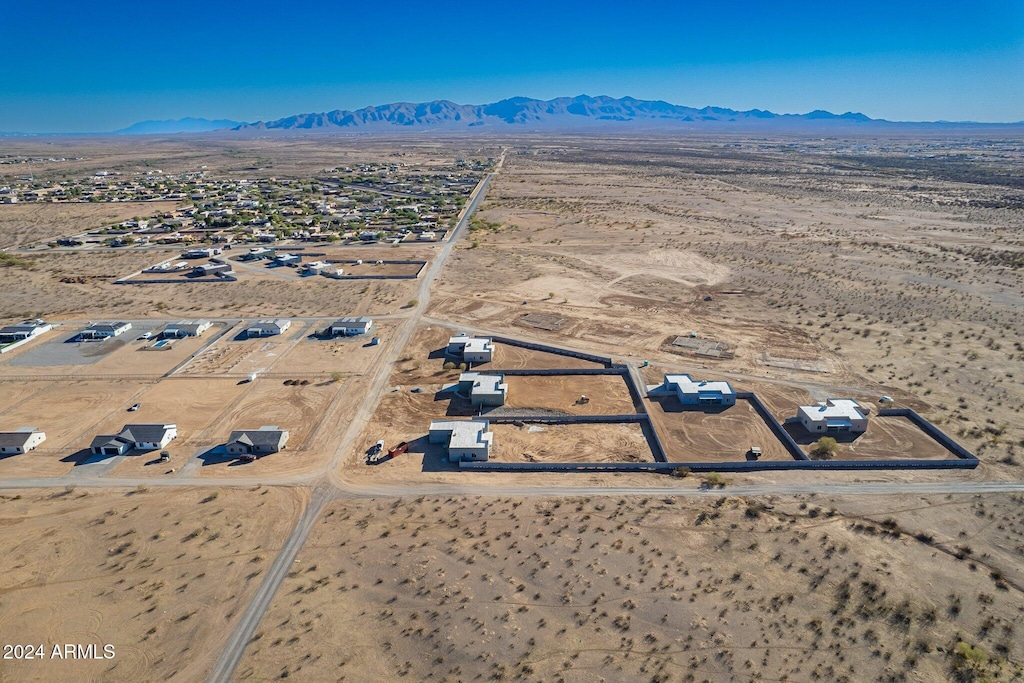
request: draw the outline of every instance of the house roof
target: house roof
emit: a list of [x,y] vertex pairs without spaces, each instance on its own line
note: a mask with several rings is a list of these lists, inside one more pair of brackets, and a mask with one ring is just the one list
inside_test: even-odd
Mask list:
[[282,331],[290,326],[290,319],[266,319],[260,320],[253,324],[249,325],[247,329],[265,329]]
[[5,326],[0,329],[0,335],[9,335],[28,332],[30,333],[38,329],[49,326],[49,324],[47,323],[32,321],[26,321],[24,322]]
[[23,447],[34,434],[39,433],[35,431],[25,431],[19,430],[12,432],[0,432],[0,447]]
[[665,385],[670,389],[674,384],[682,394],[689,395],[696,395],[700,397],[731,396],[735,393],[730,384],[725,381],[694,380],[687,374],[665,374]]
[[212,323],[206,320],[184,320],[169,324],[165,327],[165,332],[171,330],[175,330],[198,331],[199,328],[204,327],[208,328]]
[[864,420],[866,416],[857,402],[851,399],[828,399],[826,402],[810,406],[799,406],[799,413],[814,422],[825,420],[829,423],[835,423],[835,426],[848,426],[851,420]]
[[162,441],[168,431],[172,430],[176,430],[176,425],[172,423],[165,424],[126,424],[118,435],[118,437],[134,443],[145,442],[157,442]]
[[98,322],[89,325],[85,330],[98,331],[113,331],[127,327],[131,328],[131,324],[127,322]]
[[475,372],[464,372],[460,374],[459,383],[472,382],[471,395],[505,395],[508,389],[508,385],[504,383],[504,376],[500,374],[495,375],[489,374],[483,374]]
[[114,446],[120,448],[125,444],[132,443],[131,441],[119,435],[98,435],[91,441],[90,446],[91,449],[100,448],[108,446]]
[[450,432],[449,448],[473,448],[488,444],[492,441],[493,435],[489,430],[489,422],[485,420],[437,420],[430,423],[430,431]]
[[464,351],[469,352],[480,352],[492,349],[491,340],[486,338],[474,338],[476,337],[467,339],[464,347]]
[[228,443],[241,443],[250,446],[274,446],[280,448],[287,440],[289,435],[288,431],[274,428],[261,427],[260,429],[250,430],[240,430],[232,431],[228,439]]
[[346,317],[340,318],[332,323],[331,327],[344,327],[348,328],[357,327],[368,327],[372,325],[372,318],[364,316],[358,317]]

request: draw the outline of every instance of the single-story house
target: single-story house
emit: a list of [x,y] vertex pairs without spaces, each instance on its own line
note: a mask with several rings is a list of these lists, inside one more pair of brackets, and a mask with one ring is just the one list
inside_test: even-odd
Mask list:
[[651,395],[675,394],[683,405],[718,406],[730,406],[735,404],[736,398],[736,393],[728,382],[722,381],[695,380],[687,374],[665,374],[664,383],[656,390],[651,392]]
[[489,338],[481,338],[471,337],[463,333],[449,338],[447,353],[460,357],[467,362],[480,363],[489,362],[493,359],[494,346]]
[[870,411],[857,402],[851,399],[829,399],[822,403],[811,406],[799,406],[796,418],[807,431],[814,434],[843,433],[861,433],[867,430],[867,416]]
[[504,381],[504,374],[483,374],[475,372],[464,372],[460,374],[458,385],[458,393],[468,397],[472,405],[481,406],[503,406],[507,397],[508,385]]
[[33,427],[24,427],[11,432],[0,432],[0,454],[21,454],[29,452],[45,441],[46,437],[45,433]]
[[325,261],[316,261],[308,263],[302,265],[300,269],[304,275],[324,275],[337,273],[340,269],[335,264]]
[[273,257],[273,262],[278,265],[285,266],[296,265],[301,262],[301,255],[288,253],[280,253]]
[[41,320],[28,320],[21,323],[5,326],[0,329],[0,343],[14,342],[32,338],[36,336],[44,333],[52,329],[52,325]]
[[448,453],[448,460],[453,462],[464,460],[486,461],[489,457],[489,453],[493,440],[493,434],[489,429],[489,422],[485,420],[436,420],[431,422],[429,430],[428,441],[433,444],[447,443]]
[[100,435],[94,438],[90,446],[92,453],[99,455],[122,455],[133,449],[148,451],[162,449],[172,440],[177,437],[177,429],[176,424],[126,424],[118,434],[112,435]]
[[193,269],[193,273],[198,276],[205,276],[219,274],[229,274],[233,273],[233,269],[231,265],[227,263],[210,263],[197,266]]
[[432,231],[424,231],[419,234],[417,239],[420,241],[436,241],[437,237],[436,232]]
[[182,258],[190,259],[209,258],[216,256],[222,253],[222,249],[213,247],[208,247],[206,248],[199,248],[187,250],[182,254]]
[[352,336],[368,333],[372,327],[373,323],[371,317],[362,316],[358,317],[344,317],[332,322],[327,331],[332,336]]
[[260,260],[274,257],[275,251],[272,249],[264,247],[257,247],[249,250],[247,254],[241,258],[245,260]]
[[282,334],[290,328],[292,322],[288,319],[264,319],[252,324],[247,327],[246,332],[246,337],[260,337],[278,335]]
[[234,455],[258,455],[275,453],[284,449],[289,438],[289,431],[280,429],[276,426],[262,426],[257,430],[240,430],[232,431],[225,446],[227,453]]
[[205,320],[185,320],[174,323],[168,324],[162,332],[163,338],[182,338],[192,336],[200,336],[212,326],[212,322]]
[[131,322],[98,322],[90,325],[79,333],[79,337],[83,339],[101,339],[119,336],[132,328]]

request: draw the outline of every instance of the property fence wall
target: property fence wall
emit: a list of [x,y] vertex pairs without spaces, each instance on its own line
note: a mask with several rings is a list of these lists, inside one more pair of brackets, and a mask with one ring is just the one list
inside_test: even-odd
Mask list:
[[570,357],[597,363],[610,367],[612,363],[611,359],[587,353],[568,350],[552,346],[530,342],[505,337],[491,336],[492,341],[508,345]]
[[113,284],[138,285],[161,284],[187,284],[209,282],[233,282],[238,281],[236,277],[228,275],[224,275],[219,277],[205,278],[189,278],[183,277],[175,279],[157,279],[135,280],[117,280]]
[[31,337],[10,343],[5,346],[0,347],[0,354],[12,351],[22,346],[27,344],[35,339],[37,337]]
[[801,470],[927,470],[972,469],[978,466],[978,460],[957,459],[953,460],[840,461],[814,461],[808,460],[728,462],[711,463],[707,462],[601,463],[508,463],[488,461],[459,462],[460,469],[479,471],[513,471],[588,472],[600,471],[615,472],[669,472],[675,469],[685,468],[695,472],[735,472]]
[[503,414],[499,416],[482,415],[489,421],[496,424],[508,424],[516,422],[550,424],[587,424],[610,423],[635,423],[649,421],[649,416],[641,414],[602,415],[541,415],[525,413],[520,415],[512,414]]
[[736,397],[750,402],[750,403],[794,459],[801,461],[809,461],[808,457],[794,440],[767,408],[753,392],[737,392]]
[[977,461],[977,457],[939,429],[933,424],[909,408],[893,408],[891,409],[881,409],[877,412],[879,417],[893,416],[906,417],[929,436],[960,459]]
[[474,369],[473,371],[485,375],[530,376],[559,376],[582,375],[617,375],[622,374],[622,371],[614,367],[605,367],[603,368],[570,368],[566,369],[556,368],[530,369]]

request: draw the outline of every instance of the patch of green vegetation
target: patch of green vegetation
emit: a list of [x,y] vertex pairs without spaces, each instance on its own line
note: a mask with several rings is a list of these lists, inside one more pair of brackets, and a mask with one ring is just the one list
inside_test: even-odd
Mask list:
[[0,251],[0,267],[18,267],[26,269],[30,269],[34,267],[34,263],[32,261],[22,258],[16,256],[7,252]]

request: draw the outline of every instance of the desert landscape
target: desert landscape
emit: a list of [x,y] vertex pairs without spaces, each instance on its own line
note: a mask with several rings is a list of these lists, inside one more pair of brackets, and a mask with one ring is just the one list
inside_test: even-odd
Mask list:
[[[0,629],[31,641],[112,643],[119,654],[113,660],[3,662],[0,680],[511,680],[550,681],[887,680],[1020,681],[1024,536],[1022,502],[1024,290],[1020,268],[1019,137],[989,136],[969,144],[922,132],[879,139],[852,135],[565,135],[254,138],[241,145],[218,139],[66,140],[68,162],[34,171],[40,182],[64,183],[104,170],[131,179],[152,172],[187,174],[202,166],[210,182],[273,181],[309,194],[313,178],[344,188],[337,169],[390,168],[395,185],[478,163],[480,182],[441,241],[421,244],[309,247],[334,259],[362,259],[352,274],[417,275],[410,279],[336,280],[246,261],[235,280],[132,285],[117,280],[179,254],[177,247],[147,245],[44,248],[47,240],[182,208],[187,202],[73,202],[0,204],[0,320],[4,325],[40,318],[58,327],[0,356],[0,432],[38,426],[47,439],[31,453],[0,456],[0,535],[13,562],[0,589]],[[811,460],[945,462],[957,458],[905,417],[878,415],[880,407],[912,409],[978,457],[972,469],[706,472],[488,472],[463,469],[427,434],[432,420],[492,419],[489,460],[501,465],[658,464],[647,429],[658,435],[669,463],[740,463],[753,445],[767,466],[794,459],[748,399],[723,409],[697,409],[646,392],[673,372],[723,382],[755,395],[781,424],[802,406],[847,397],[870,409],[865,434],[839,440],[831,456],[812,455],[817,439],[792,432]],[[163,449],[102,459],[85,452],[93,436],[133,423],[176,422],[179,435]],[[266,425],[289,430],[286,449],[246,462],[222,449],[231,432]],[[508,374],[504,406],[476,407],[450,389],[466,369]],[[476,366],[444,351],[458,332],[495,338],[493,358]],[[205,334],[152,350],[163,326],[194,318],[213,321]],[[91,321],[131,320],[128,334],[100,342],[68,341]],[[367,334],[324,339],[323,328],[344,315],[373,318]],[[244,331],[260,319],[289,319],[284,333],[249,339]],[[396,254],[427,263],[391,269],[373,263]],[[4,139],[12,154],[35,154],[37,140]],[[376,442],[408,449],[367,464]],[[629,421],[585,423],[576,418],[629,415]]]

